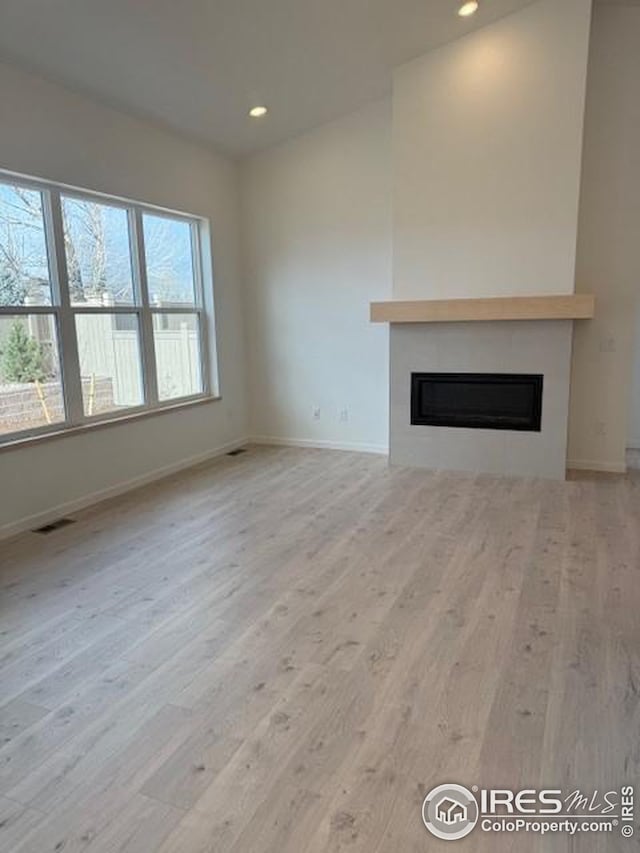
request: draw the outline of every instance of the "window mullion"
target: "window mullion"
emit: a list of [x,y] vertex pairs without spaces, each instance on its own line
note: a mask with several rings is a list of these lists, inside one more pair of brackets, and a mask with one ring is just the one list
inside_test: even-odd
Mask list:
[[213,371],[210,359],[214,349],[211,345],[212,338],[209,318],[207,314],[204,289],[204,280],[201,224],[191,223],[193,267],[194,271],[196,296],[196,303],[198,307],[198,321],[200,340],[200,363],[203,388],[203,393],[212,394],[212,375],[216,375],[217,371]]
[[54,292],[54,301],[58,306],[60,353],[63,381],[63,390],[68,420],[72,425],[81,424],[84,420],[81,376],[74,315],[71,307],[69,289],[60,194],[57,190],[51,189],[48,193],[48,201],[45,214],[47,223],[49,251],[51,255],[52,281]]
[[139,208],[135,208],[131,215],[131,222],[134,271],[137,289],[138,301],[141,307],[140,312],[141,343],[143,366],[143,374],[147,405],[157,406],[159,400],[153,330],[153,316],[150,308],[146,267],[142,213]]
[[209,336],[208,319],[206,313],[200,308],[197,313],[199,334],[200,338],[199,347],[201,373],[202,377],[203,393],[207,394],[211,394],[211,374],[209,358],[209,354],[210,348],[208,344],[209,340]]

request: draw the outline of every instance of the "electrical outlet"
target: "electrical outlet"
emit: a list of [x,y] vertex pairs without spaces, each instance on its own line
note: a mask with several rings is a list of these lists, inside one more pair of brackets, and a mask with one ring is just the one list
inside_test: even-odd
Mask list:
[[312,410],[312,413],[313,419],[317,421],[321,419],[321,410],[319,406],[314,406]]
[[346,407],[340,411],[339,417],[340,421],[341,422],[346,423],[349,419],[349,411]]
[[602,421],[597,421],[595,424],[595,434],[600,437],[606,436],[606,423]]
[[600,339],[600,352],[605,353],[616,353],[616,342],[614,336],[608,336]]

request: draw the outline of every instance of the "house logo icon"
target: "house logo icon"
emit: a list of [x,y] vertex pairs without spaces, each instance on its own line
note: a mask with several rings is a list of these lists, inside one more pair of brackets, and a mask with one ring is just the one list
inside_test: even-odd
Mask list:
[[429,792],[423,801],[422,812],[423,822],[431,834],[440,839],[447,840],[458,840],[470,834],[477,824],[479,813],[478,805],[472,793],[465,787],[453,784],[439,785]]
[[437,816],[443,822],[449,825],[454,825],[468,820],[468,810],[466,806],[455,800],[445,797],[439,803],[437,807]]

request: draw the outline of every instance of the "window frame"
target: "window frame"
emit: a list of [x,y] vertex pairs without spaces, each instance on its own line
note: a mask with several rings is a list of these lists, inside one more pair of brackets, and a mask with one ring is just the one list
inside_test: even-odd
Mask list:
[[[71,433],[86,427],[119,423],[145,415],[176,409],[220,398],[217,392],[215,324],[213,320],[213,281],[209,239],[209,222],[205,218],[148,204],[23,175],[0,169],[0,183],[38,191],[42,199],[44,233],[48,260],[51,296],[51,305],[0,305],[0,317],[13,316],[44,315],[53,317],[58,353],[61,385],[66,417],[56,422],[0,435],[0,448],[51,435]],[[123,209],[127,216],[134,302],[129,304],[97,306],[71,303],[64,238],[62,196]],[[137,319],[143,403],[93,415],[85,415],[75,318],[83,314],[112,315],[116,314],[135,315]],[[186,223],[190,226],[194,298],[194,303],[177,306],[150,305],[147,276],[143,221],[144,213]],[[196,315],[199,338],[199,356],[202,391],[191,395],[159,400],[153,324],[155,314]],[[205,297],[205,282],[210,296],[209,303]]]

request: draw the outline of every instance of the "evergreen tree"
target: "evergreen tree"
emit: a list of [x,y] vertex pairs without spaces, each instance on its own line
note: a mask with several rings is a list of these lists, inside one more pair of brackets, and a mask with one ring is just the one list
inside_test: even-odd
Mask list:
[[20,383],[42,381],[46,376],[44,354],[41,345],[33,338],[29,334],[23,323],[16,321],[11,328],[5,345],[2,351],[2,371],[5,381]]
[[16,275],[9,270],[0,268],[0,306],[23,305],[26,294],[26,288]]

